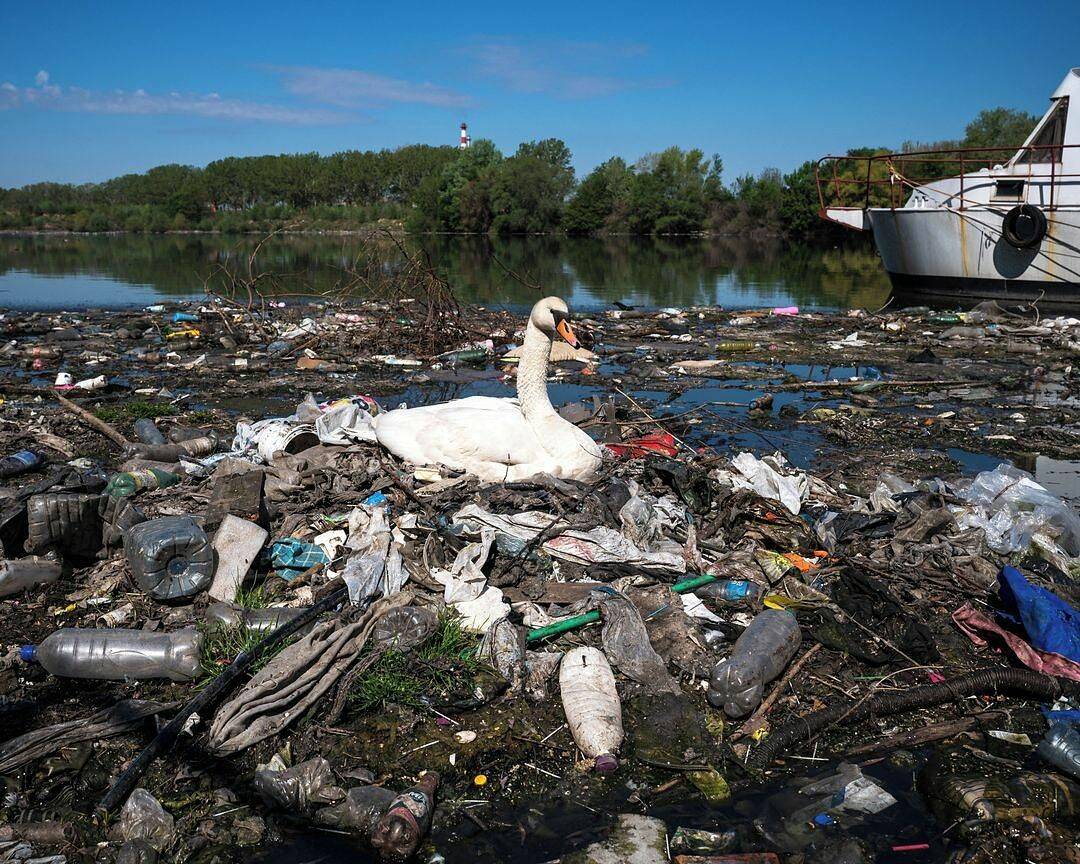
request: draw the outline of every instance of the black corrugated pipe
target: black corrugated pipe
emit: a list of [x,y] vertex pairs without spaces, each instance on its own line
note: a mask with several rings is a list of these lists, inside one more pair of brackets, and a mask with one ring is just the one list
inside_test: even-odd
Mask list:
[[1001,692],[1048,702],[1056,700],[1062,693],[1062,685],[1054,678],[1031,670],[1000,667],[976,671],[941,683],[917,687],[900,693],[888,693],[860,702],[855,700],[822,709],[779,726],[770,733],[759,747],[752,751],[746,763],[747,767],[760,770],[768,766],[783,751],[802,739],[809,740],[828,727],[839,724],[850,725],[871,717],[891,715],[931,707],[972,695],[988,695]]

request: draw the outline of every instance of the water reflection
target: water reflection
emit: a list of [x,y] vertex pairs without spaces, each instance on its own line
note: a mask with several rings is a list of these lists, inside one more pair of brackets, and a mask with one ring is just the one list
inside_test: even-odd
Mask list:
[[[530,305],[537,295],[536,284],[547,293],[563,295],[578,309],[606,306],[613,301],[652,307],[721,304],[730,308],[781,305],[834,309],[881,306],[889,296],[889,285],[878,258],[870,244],[821,250],[784,243],[719,238],[679,240],[644,238],[567,239],[555,237],[489,238],[436,236],[407,240],[413,250],[421,246],[464,301],[518,307]],[[77,236],[0,236],[0,305],[25,308],[138,305],[161,296],[177,298],[201,296],[204,279],[220,264],[244,266],[258,239],[194,235],[111,235]],[[286,291],[325,292],[347,280],[345,271],[370,249],[359,237],[302,236],[275,238],[261,247],[255,267],[287,274]],[[388,246],[382,252],[391,258],[397,253]]]

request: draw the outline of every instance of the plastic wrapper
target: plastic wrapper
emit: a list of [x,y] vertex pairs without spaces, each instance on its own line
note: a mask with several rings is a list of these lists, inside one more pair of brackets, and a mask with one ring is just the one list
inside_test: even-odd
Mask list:
[[206,534],[190,516],[168,516],[142,523],[131,528],[124,538],[124,552],[138,586],[155,600],[166,601],[191,597],[210,586],[214,572],[214,552]]

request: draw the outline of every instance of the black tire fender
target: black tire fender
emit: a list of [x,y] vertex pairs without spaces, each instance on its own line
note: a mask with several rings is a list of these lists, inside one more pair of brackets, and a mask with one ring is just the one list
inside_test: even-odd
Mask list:
[[1002,234],[1007,243],[1018,249],[1029,249],[1038,246],[1047,233],[1048,227],[1047,218],[1040,208],[1031,204],[1022,204],[1014,207],[1005,214],[1002,227]]

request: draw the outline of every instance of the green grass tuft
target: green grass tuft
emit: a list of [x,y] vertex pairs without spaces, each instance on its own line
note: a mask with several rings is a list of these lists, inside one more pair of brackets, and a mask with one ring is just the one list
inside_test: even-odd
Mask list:
[[167,404],[153,403],[142,400],[136,400],[112,405],[105,405],[95,409],[94,414],[100,419],[108,423],[115,423],[129,420],[134,421],[140,419],[151,419],[174,416],[176,412],[174,406]]
[[235,595],[234,604],[247,609],[260,609],[268,607],[269,603],[264,584],[259,586],[246,588],[241,585],[237,590]]
[[426,641],[407,654],[393,650],[385,651],[354,684],[349,697],[350,705],[362,712],[391,703],[413,707],[421,705],[430,694],[450,691],[475,675],[480,666],[476,653],[481,638],[462,629],[459,618],[447,613],[440,615],[437,631]]

